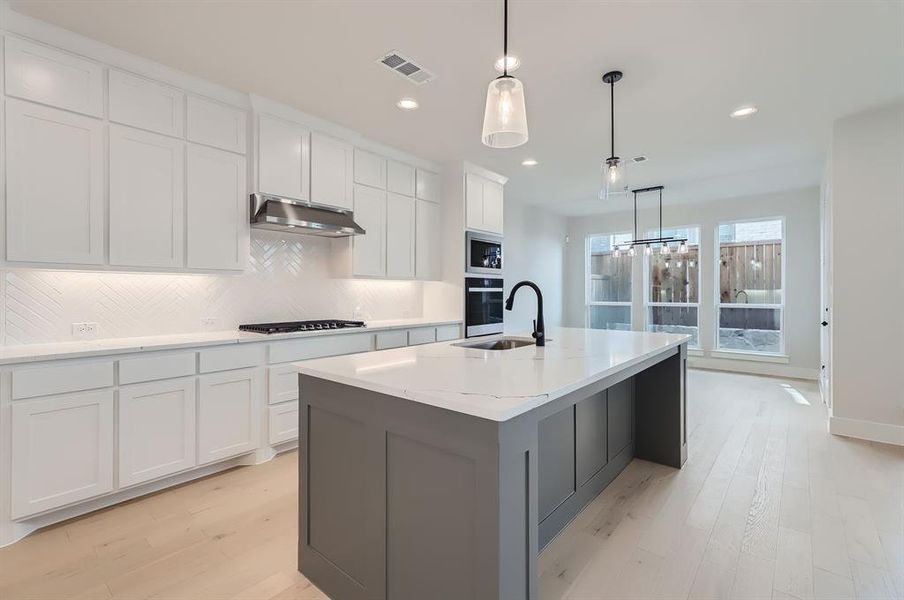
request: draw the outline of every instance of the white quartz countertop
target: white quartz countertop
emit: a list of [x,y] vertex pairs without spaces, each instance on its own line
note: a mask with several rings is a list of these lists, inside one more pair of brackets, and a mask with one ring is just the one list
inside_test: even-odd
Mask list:
[[137,337],[113,338],[55,343],[0,346],[0,365],[95,356],[101,356],[192,347],[210,346],[240,343],[268,342],[288,339],[350,334],[367,332],[461,323],[460,319],[439,319],[411,318],[409,319],[379,320],[367,320],[367,327],[320,331],[277,334],[269,335],[232,330]]
[[[688,335],[568,328],[552,328],[547,331],[546,347],[531,345],[505,351],[492,351],[461,347],[462,340],[311,360],[294,363],[300,373],[496,421],[507,420],[657,355],[666,353],[690,339]],[[468,344],[496,338],[467,339]]]

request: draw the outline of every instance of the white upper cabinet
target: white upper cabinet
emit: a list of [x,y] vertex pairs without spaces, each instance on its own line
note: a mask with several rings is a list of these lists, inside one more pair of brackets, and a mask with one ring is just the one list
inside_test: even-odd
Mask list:
[[7,260],[12,261],[96,265],[104,263],[104,160],[103,123],[98,120],[47,107],[14,100],[6,100],[6,218]]
[[419,199],[416,202],[416,243],[415,248],[416,278],[424,280],[437,280],[441,278],[440,251],[442,242],[441,219],[441,208],[439,204]]
[[5,40],[5,92],[9,95],[97,117],[103,115],[103,66],[98,63],[58,50],[35,43],[7,36]]
[[259,184],[257,191],[295,199],[307,201],[310,195],[310,130],[296,123],[267,115],[259,115],[259,149],[258,162]]
[[199,269],[242,270],[249,251],[248,240],[248,209],[245,158],[237,154],[203,146],[189,144],[187,164],[187,267]]
[[390,278],[414,278],[415,271],[415,198],[389,192],[387,196],[386,225],[386,276]]
[[386,207],[387,197],[384,191],[356,184],[354,194],[354,209],[355,221],[365,229],[366,234],[353,236],[353,253],[354,275],[363,276],[384,276],[386,272]]
[[111,265],[122,266],[178,268],[183,265],[184,229],[184,141],[119,125],[110,125],[109,237]]
[[171,136],[182,137],[184,129],[184,114],[185,96],[180,90],[134,75],[116,70],[109,70],[109,120]]
[[421,169],[416,169],[416,197],[421,200],[425,200],[433,202],[438,202],[440,198],[439,195],[439,176],[435,173]]
[[501,235],[503,231],[503,188],[502,184],[472,173],[465,173],[466,227],[469,229],[485,231]]
[[187,103],[187,140],[215,147],[234,152],[245,154],[247,150],[246,143],[247,115],[246,111],[211,100],[194,96],[188,96]]
[[311,138],[311,192],[310,197],[312,202],[347,209],[353,209],[353,146],[346,142],[318,133],[312,133]]
[[408,165],[390,159],[387,164],[387,190],[390,192],[413,197],[415,194],[415,168]]
[[499,234],[503,234],[503,217],[504,205],[503,186],[497,182],[486,180],[483,187],[483,228],[488,231]]
[[367,151],[355,148],[354,153],[354,183],[361,184],[381,189],[386,189],[387,163],[386,159]]

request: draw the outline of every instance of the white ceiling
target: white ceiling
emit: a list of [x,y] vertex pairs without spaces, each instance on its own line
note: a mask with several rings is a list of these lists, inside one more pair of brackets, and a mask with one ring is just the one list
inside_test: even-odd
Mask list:
[[[531,141],[515,150],[492,150],[479,143],[486,86],[496,74],[492,64],[501,54],[501,0],[274,1],[13,0],[13,9],[239,90],[258,93],[352,128],[375,140],[435,161],[466,159],[509,176],[508,196],[573,216],[628,206],[628,200],[598,201],[599,165],[608,154],[608,90],[600,81],[601,73],[618,67],[626,75],[616,88],[616,151],[622,157],[645,154],[651,159],[630,172],[631,186],[666,185],[666,199],[675,202],[744,195],[818,184],[833,119],[904,97],[904,1],[864,1],[583,2],[559,0],[510,0],[510,51],[523,61],[518,74],[525,86]],[[414,58],[439,77],[419,88],[375,64],[374,60],[393,48]],[[761,113],[744,122],[727,118],[733,107],[755,102]],[[402,95],[418,98],[421,108],[408,114],[394,107]],[[538,159],[541,165],[529,170],[519,164],[526,156]]]

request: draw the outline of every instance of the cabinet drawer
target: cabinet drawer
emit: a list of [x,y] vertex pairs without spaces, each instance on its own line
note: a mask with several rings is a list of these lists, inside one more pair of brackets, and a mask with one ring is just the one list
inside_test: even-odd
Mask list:
[[421,328],[409,330],[408,335],[408,345],[418,345],[436,342],[436,328],[432,327],[424,327],[426,328]]
[[115,70],[109,72],[109,120],[171,136],[181,137],[184,129],[184,95],[181,91],[141,77]]
[[46,46],[7,36],[5,40],[5,91],[9,95],[101,118],[103,110],[103,65]]
[[12,371],[12,399],[19,399],[113,386],[113,361],[91,362],[73,361],[62,364],[58,364],[33,368],[25,368]]
[[268,404],[274,404],[296,400],[298,399],[298,372],[291,363],[282,365],[272,366],[268,368]]
[[453,324],[451,325],[444,325],[436,327],[436,341],[446,341],[458,339],[461,337],[461,327],[457,324]]
[[114,446],[114,402],[112,389],[54,397],[14,404],[11,409],[11,519],[18,519],[110,492],[113,488]]
[[196,357],[194,352],[168,354],[119,360],[119,381],[120,385],[165,379],[183,377],[196,374]]
[[299,403],[297,401],[269,407],[269,443],[273,445],[299,438],[298,437]]
[[242,154],[246,154],[246,141],[247,119],[245,111],[213,101],[189,95],[187,102],[187,137],[189,141],[207,145]]
[[386,159],[379,156],[363,150],[354,149],[354,165],[353,170],[355,183],[366,185],[377,188],[386,189]]
[[380,350],[401,347],[408,345],[408,332],[404,330],[397,330],[395,331],[378,332],[376,335],[376,350]]
[[199,372],[204,373],[237,369],[257,366],[264,363],[264,348],[262,344],[239,344],[199,351]]
[[373,349],[373,334],[366,333],[362,334],[340,334],[274,343],[270,345],[269,363],[278,363],[296,361],[322,357],[369,351]]

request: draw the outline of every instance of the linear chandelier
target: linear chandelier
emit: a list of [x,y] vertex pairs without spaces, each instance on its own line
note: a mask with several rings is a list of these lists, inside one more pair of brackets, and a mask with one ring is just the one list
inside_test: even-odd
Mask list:
[[[660,185],[632,190],[634,202],[634,228],[633,232],[634,238],[629,242],[617,245],[613,254],[617,257],[622,252],[626,252],[628,256],[634,256],[636,252],[635,248],[643,245],[645,254],[649,256],[653,253],[653,246],[659,246],[661,255],[671,255],[671,244],[677,243],[677,254],[686,254],[688,250],[687,239],[673,236],[662,236],[662,194],[664,187]],[[659,202],[659,236],[651,238],[638,238],[637,231],[637,195],[651,192],[658,192]]]

